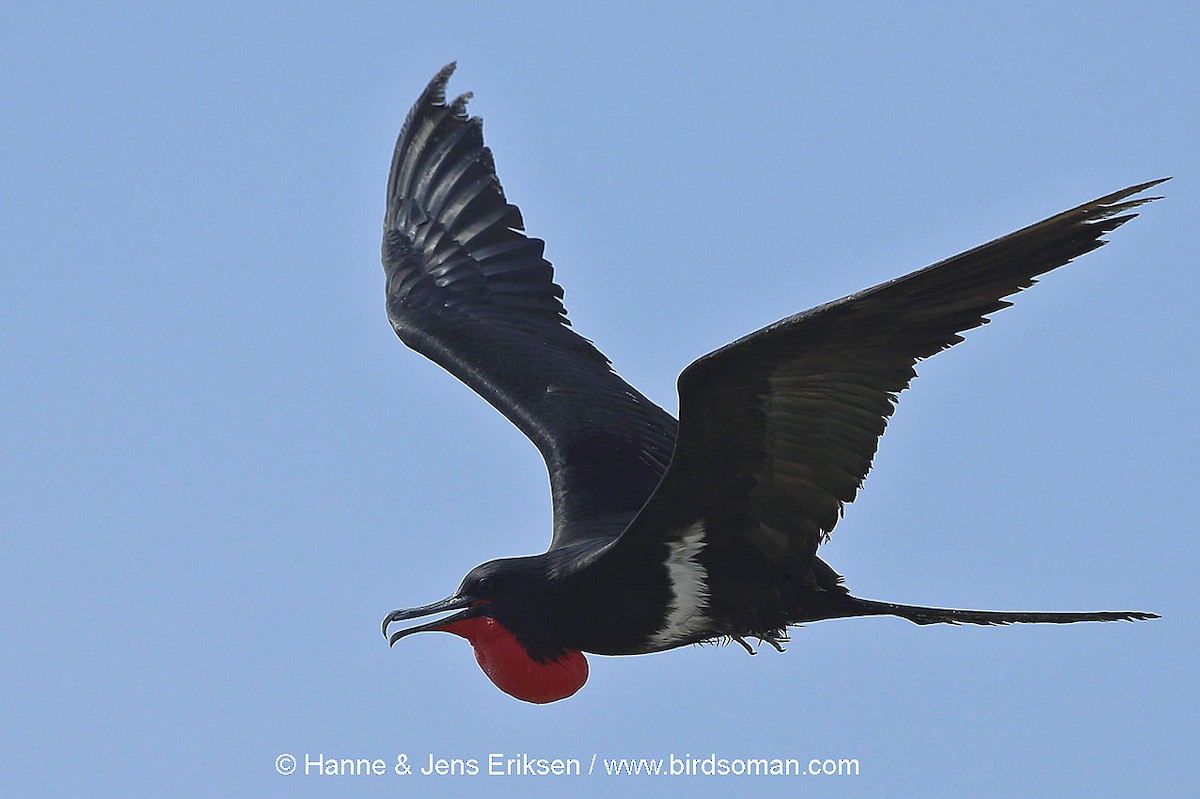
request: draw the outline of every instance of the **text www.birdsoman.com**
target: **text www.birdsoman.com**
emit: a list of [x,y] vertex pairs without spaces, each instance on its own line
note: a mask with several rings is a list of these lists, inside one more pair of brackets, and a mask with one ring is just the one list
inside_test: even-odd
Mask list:
[[751,777],[793,777],[797,776],[852,777],[860,775],[859,758],[723,756],[718,754],[670,753],[662,757],[610,757],[595,753],[582,757],[552,757],[541,754],[492,752],[469,757],[403,753],[384,757],[346,757],[326,753],[280,754],[275,761],[276,772],[283,776],[295,775],[313,778],[386,778],[529,777],[582,776],[638,777],[656,776]]

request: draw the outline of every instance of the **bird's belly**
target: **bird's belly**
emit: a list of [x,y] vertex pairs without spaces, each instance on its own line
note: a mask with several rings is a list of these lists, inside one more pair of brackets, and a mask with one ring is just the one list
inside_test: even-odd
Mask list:
[[708,617],[698,616],[689,619],[683,624],[677,627],[665,628],[652,636],[646,642],[644,652],[648,653],[662,651],[682,646],[702,643],[720,637],[722,634]]
[[665,567],[671,595],[662,623],[646,640],[646,651],[658,651],[705,640],[715,634],[714,624],[706,612],[710,596],[708,572],[700,557],[706,543],[703,523],[697,523],[681,533],[679,539],[670,543]]
[[711,641],[722,637],[726,634],[708,624],[701,628],[695,626],[692,630],[660,631],[648,637],[629,638],[619,641],[613,640],[597,641],[581,645],[581,651],[591,654],[613,656],[647,654],[664,651],[682,646]]

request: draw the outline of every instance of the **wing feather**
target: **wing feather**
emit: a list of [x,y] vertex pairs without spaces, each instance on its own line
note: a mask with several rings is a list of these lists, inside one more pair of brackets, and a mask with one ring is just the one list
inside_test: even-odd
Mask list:
[[[1127,199],[1162,181],[1151,181],[1118,191],[921,270],[777,322],[695,361],[679,378],[681,413],[678,441],[667,474],[641,513],[616,545],[616,549],[670,539],[692,523],[703,523],[711,545],[727,556],[743,542],[765,553],[781,574],[797,580],[814,566],[814,554],[860,489],[898,397],[916,375],[915,363],[963,340],[961,333],[989,322],[988,315],[1012,304],[1006,298],[1034,284],[1036,278],[1106,243],[1102,237],[1135,216],[1127,211],[1156,198]],[[710,561],[707,568],[721,572],[722,564]]]
[[635,515],[662,476],[674,442],[676,420],[614,374],[606,357],[570,328],[551,264],[543,256],[543,241],[525,235],[521,212],[507,201],[495,172],[492,154],[484,144],[481,119],[466,116],[467,93],[447,103],[445,91],[454,64],[439,71],[410,112],[399,136],[389,177],[383,248],[389,320],[404,343],[438,363],[490,402],[532,440],[547,461],[554,503],[554,548],[582,537],[617,537]]

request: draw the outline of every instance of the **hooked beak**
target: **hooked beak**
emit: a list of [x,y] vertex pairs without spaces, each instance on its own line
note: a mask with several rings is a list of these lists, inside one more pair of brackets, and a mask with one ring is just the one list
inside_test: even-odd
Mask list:
[[[383,634],[391,646],[404,637],[414,633],[426,631],[438,631],[453,623],[478,616],[483,613],[482,604],[472,598],[459,595],[455,595],[431,604],[415,608],[395,610],[385,617],[382,624]],[[442,612],[463,609],[459,612],[444,618],[406,629],[400,630],[388,637],[388,628],[392,623]]]

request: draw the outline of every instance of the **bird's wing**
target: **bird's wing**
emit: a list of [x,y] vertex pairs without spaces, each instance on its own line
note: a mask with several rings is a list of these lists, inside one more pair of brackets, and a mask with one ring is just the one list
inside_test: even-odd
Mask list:
[[678,379],[681,408],[678,441],[667,473],[641,513],[614,546],[618,550],[655,541],[678,542],[704,528],[703,545],[720,550],[726,564],[764,561],[787,574],[803,574],[864,480],[898,396],[915,376],[915,363],[961,341],[960,333],[987,323],[987,315],[1012,304],[1002,299],[1032,285],[1036,278],[1106,243],[1100,238],[1135,216],[1127,211],[1154,198],[1127,199],[1161,181],[1151,181],[1110,194],[919,271],[782,320],[697,360]]
[[481,119],[466,116],[467,94],[446,103],[445,87],[455,65],[451,63],[436,75],[408,115],[398,139],[389,177],[383,244],[388,316],[397,334],[409,346],[445,368],[492,404],[533,441],[544,457],[549,471],[554,505],[554,547],[582,536],[615,537],[626,527],[658,483],[670,455],[676,429],[675,419],[616,376],[604,354],[571,330],[550,263],[543,258],[543,241],[525,236],[519,208],[508,203],[495,172],[491,151],[484,146]]

